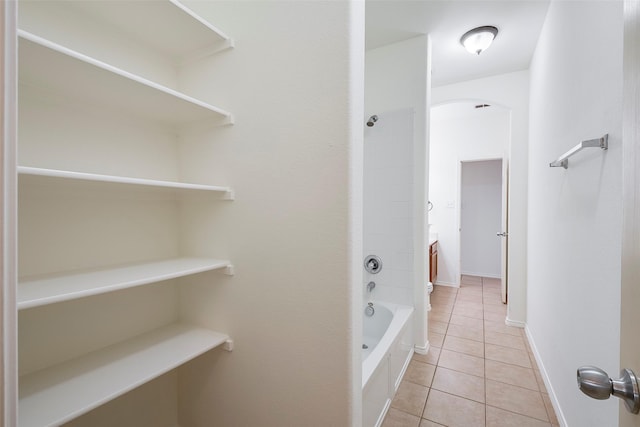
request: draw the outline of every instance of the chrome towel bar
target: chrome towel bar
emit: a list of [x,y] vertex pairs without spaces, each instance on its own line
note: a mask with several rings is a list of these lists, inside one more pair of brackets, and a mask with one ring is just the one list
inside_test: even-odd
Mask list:
[[549,164],[550,167],[562,167],[566,169],[568,168],[568,158],[572,156],[580,151],[585,148],[594,147],[598,147],[604,150],[608,149],[608,134],[606,134],[600,138],[583,141],[565,153],[556,160]]

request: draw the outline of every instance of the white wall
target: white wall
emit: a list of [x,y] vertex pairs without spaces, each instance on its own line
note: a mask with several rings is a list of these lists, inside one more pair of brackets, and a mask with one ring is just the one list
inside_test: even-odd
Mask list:
[[413,162],[413,145],[414,113],[411,108],[378,114],[379,119],[375,126],[365,128],[364,161],[364,255],[377,255],[383,263],[383,269],[377,274],[365,273],[365,284],[372,280],[377,285],[371,294],[364,288],[364,302],[379,300],[406,305],[413,306],[414,290],[414,273],[413,269],[414,239]]
[[367,51],[365,63],[365,115],[363,122],[371,115],[409,108],[414,109],[413,154],[414,163],[413,174],[414,189],[413,198],[413,226],[414,234],[413,268],[415,273],[413,288],[413,304],[416,310],[414,318],[414,327],[417,351],[427,351],[426,306],[426,285],[428,280],[427,269],[427,215],[426,211],[428,180],[428,135],[429,121],[428,106],[430,102],[430,41],[428,36],[420,36],[408,40]]
[[185,136],[179,155],[194,162],[185,171],[184,180],[216,176],[236,190],[235,202],[212,209],[206,206],[189,206],[181,215],[201,226],[199,233],[183,237],[184,252],[226,251],[235,266],[235,276],[212,283],[202,278],[180,288],[180,317],[229,333],[236,345],[232,353],[210,352],[180,369],[178,383],[181,426],[207,426],[360,425],[361,399],[361,291],[362,272],[361,193],[363,121],[364,5],[357,2],[192,2],[188,4],[233,37],[237,47],[226,55],[210,59],[183,76],[186,88],[207,82],[208,94],[235,114],[235,126],[217,131],[215,140],[206,131]]
[[494,105],[488,108],[475,109],[476,102],[458,102],[432,107],[429,180],[429,198],[433,205],[429,219],[432,231],[438,231],[438,284],[459,286],[460,270],[460,181],[460,173],[461,161],[481,160],[501,158],[506,155],[510,133],[510,112],[506,109]]
[[509,324],[523,326],[526,318],[527,260],[527,203],[529,120],[529,71],[519,71],[460,83],[433,88],[432,105],[438,105],[445,102],[473,99],[501,105],[511,110],[511,124],[509,153],[509,208],[508,221],[509,225],[508,274],[508,297],[507,320]]
[[[575,369],[582,365],[597,365],[615,376],[619,371],[619,336],[621,245],[621,192],[622,14],[622,2],[552,2],[531,66],[531,109],[530,124],[528,286],[527,328],[547,377],[549,394],[559,405],[558,415],[570,426],[617,426],[619,404],[616,400],[595,401],[578,392],[575,380]],[[605,152],[594,148],[586,150],[571,158],[568,170],[548,167],[550,162],[582,140],[599,137],[609,132],[609,149]]]
[[467,275],[499,278],[501,274],[501,238],[495,235],[500,231],[502,214],[502,160],[491,160],[487,161],[462,162],[461,195],[461,273]]

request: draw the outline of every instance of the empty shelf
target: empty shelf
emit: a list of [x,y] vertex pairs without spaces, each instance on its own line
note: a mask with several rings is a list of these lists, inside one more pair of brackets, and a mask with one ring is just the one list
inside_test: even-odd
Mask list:
[[93,183],[111,184],[119,186],[135,186],[150,187],[175,191],[194,191],[213,192],[231,194],[232,190],[228,187],[166,181],[136,178],[105,175],[70,171],[18,166],[18,172],[21,178],[21,182],[33,182],[59,180],[69,181],[70,182],[75,181]]
[[227,335],[183,324],[173,324],[153,331],[47,369],[20,377],[19,398],[19,427],[31,427],[56,426],[69,421],[167,372],[224,343],[229,339]]
[[135,2],[128,3],[113,1],[85,1],[69,2],[69,6],[80,9],[87,14],[116,25],[123,32],[157,51],[173,57],[177,63],[200,53],[209,51],[213,52],[233,45],[232,40],[220,30],[203,19],[176,0],[159,0],[157,1]]
[[18,310],[44,305],[110,292],[190,275],[208,271],[230,267],[230,262],[225,260],[198,258],[179,258],[162,261],[143,263],[93,271],[73,272],[63,275],[20,279],[18,286]]
[[232,122],[231,114],[221,109],[141,77],[77,52],[25,31],[19,29],[19,80],[21,84],[29,85],[62,94],[68,98],[80,99],[86,103],[104,106],[120,111],[173,125],[179,125],[207,119],[222,124]]

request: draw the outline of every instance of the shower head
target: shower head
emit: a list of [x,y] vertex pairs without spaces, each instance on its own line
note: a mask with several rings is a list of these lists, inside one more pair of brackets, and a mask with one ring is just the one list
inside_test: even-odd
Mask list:
[[373,127],[376,121],[377,122],[378,120],[378,116],[376,115],[372,115],[366,123],[368,127]]

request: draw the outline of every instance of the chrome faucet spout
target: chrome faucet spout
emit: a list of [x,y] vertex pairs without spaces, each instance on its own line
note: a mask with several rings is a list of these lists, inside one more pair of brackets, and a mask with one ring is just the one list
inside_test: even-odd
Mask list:
[[368,292],[372,292],[372,291],[376,286],[375,282],[372,281],[367,284],[367,288]]

